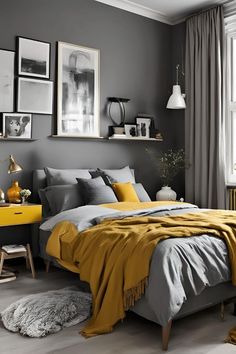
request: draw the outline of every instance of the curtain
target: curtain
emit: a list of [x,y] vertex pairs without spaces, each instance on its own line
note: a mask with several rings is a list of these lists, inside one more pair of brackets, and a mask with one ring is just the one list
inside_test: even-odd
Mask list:
[[186,201],[194,203],[203,208],[225,208],[225,137],[224,88],[225,66],[224,62],[225,46],[224,21],[223,8],[221,5],[191,17],[186,22],[186,80],[185,78],[186,92],[185,131],[185,147],[187,164],[186,173]]

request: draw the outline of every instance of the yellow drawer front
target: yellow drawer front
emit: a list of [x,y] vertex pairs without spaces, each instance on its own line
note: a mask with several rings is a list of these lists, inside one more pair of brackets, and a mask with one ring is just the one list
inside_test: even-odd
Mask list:
[[25,205],[23,206],[16,206],[4,207],[0,207],[0,226],[7,226],[25,224],[30,224],[38,222],[40,222],[42,217],[42,206],[40,205],[31,205],[27,206]]

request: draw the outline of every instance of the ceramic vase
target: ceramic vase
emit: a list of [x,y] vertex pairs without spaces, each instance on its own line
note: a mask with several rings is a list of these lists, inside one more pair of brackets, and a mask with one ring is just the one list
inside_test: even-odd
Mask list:
[[171,201],[169,200],[175,201],[177,196],[176,192],[171,189],[171,187],[167,186],[163,186],[156,194],[156,200],[159,201]]
[[18,181],[13,181],[12,186],[8,189],[7,193],[8,201],[11,203],[21,203],[21,199],[20,192],[22,189],[19,185]]

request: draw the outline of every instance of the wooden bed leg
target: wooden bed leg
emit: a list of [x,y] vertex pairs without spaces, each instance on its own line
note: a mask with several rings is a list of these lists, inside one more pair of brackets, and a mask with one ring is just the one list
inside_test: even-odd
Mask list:
[[46,267],[46,273],[49,273],[50,263],[50,261],[46,261],[46,265],[45,263]]
[[225,319],[225,306],[224,302],[221,302],[220,309],[220,317],[223,322]]
[[172,324],[172,320],[171,319],[165,327],[162,327],[162,348],[165,352],[166,351],[168,350],[168,346],[170,334]]

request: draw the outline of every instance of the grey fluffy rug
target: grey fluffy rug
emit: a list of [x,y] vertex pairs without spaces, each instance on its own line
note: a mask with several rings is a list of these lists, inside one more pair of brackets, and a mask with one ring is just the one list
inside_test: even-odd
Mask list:
[[24,297],[9,306],[3,311],[1,313],[2,322],[7,329],[13,332],[19,332],[30,337],[42,337],[48,334],[58,332],[64,327],[68,327],[77,324],[90,316],[91,304],[91,294],[79,291],[77,287],[71,287],[58,290],[50,291],[36,294]]

